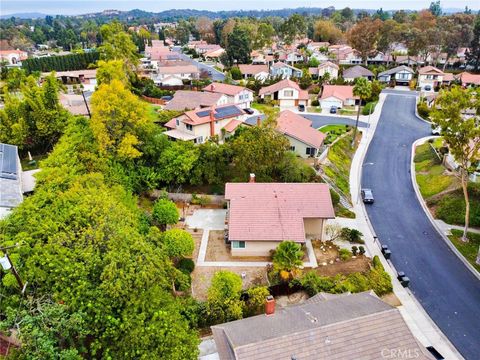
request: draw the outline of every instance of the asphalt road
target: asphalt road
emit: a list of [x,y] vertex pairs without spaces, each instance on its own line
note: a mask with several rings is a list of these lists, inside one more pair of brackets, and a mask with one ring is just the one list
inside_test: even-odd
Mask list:
[[[312,127],[316,129],[326,125],[346,125],[355,126],[355,121],[349,118],[337,116],[320,115],[306,114],[301,114],[300,112],[299,116],[300,115],[312,121]],[[244,122],[253,125],[257,124],[258,115],[254,115],[250,117]],[[365,122],[359,121],[358,127],[368,127],[368,124]],[[260,115],[261,120],[265,119],[265,115]]]
[[411,280],[409,287],[430,316],[463,356],[467,359],[480,360],[480,282],[466,267],[449,248],[429,220],[418,201],[411,182],[410,165],[412,143],[417,139],[430,134],[430,125],[418,119],[414,114],[415,98],[411,96],[388,95],[383,108],[379,123],[363,164],[362,187],[372,188],[376,203],[367,206],[367,212],[380,242],[388,245],[392,252],[392,261],[398,271],[404,271]]
[[210,78],[214,81],[219,81],[221,82],[225,80],[225,75],[211,66],[205,64],[197,61],[180,52],[179,54],[182,59],[191,63],[195,66],[200,70],[204,69],[205,70],[209,72],[209,75],[211,72]]

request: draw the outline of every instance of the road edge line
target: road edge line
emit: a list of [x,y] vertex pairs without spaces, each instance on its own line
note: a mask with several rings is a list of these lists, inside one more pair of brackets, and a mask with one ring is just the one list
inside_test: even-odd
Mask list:
[[439,225],[438,225],[426,204],[426,202],[420,192],[418,184],[416,180],[416,173],[414,160],[416,147],[426,142],[430,139],[438,138],[438,136],[428,136],[416,140],[412,145],[411,152],[411,178],[412,184],[416,194],[418,200],[427,216],[434,227],[438,233],[439,233],[450,249],[464,264],[473,274],[480,281],[480,274],[467,260],[460,252],[450,240],[443,232]]

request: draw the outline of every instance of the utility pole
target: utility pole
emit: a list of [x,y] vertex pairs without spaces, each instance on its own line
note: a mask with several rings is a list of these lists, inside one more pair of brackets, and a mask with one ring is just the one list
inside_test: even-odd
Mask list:
[[84,94],[84,92],[82,89],[82,95],[84,102],[85,103],[89,118],[91,118],[91,115],[89,107]]

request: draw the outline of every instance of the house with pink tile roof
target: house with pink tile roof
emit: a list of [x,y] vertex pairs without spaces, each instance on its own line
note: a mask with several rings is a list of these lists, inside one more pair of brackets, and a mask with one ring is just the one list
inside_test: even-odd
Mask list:
[[418,69],[418,80],[417,87],[420,87],[422,91],[433,92],[437,86],[439,86],[442,84],[444,75],[445,75],[443,71],[433,66],[426,66]]
[[257,65],[253,64],[239,64],[238,66],[241,72],[244,79],[254,78],[259,80],[262,81],[266,80],[269,76],[269,72],[268,65],[264,65],[260,64]]
[[469,86],[480,86],[480,74],[473,74],[466,72],[461,72],[457,77],[460,81],[462,86],[466,87]]
[[304,158],[317,156],[321,147],[327,135],[311,127],[312,123],[313,122],[289,110],[283,110],[280,114],[276,121],[277,121],[276,130],[285,135],[290,143],[290,149],[300,156]]
[[342,108],[345,106],[353,106],[358,105],[359,97],[353,95],[353,86],[347,85],[324,85],[322,93],[319,97],[320,105],[323,109],[329,109],[332,107]]
[[262,99],[268,99],[278,101],[278,106],[286,108],[291,107],[295,107],[299,105],[303,105],[307,106],[309,97],[307,91],[301,89],[297,83],[289,79],[285,79],[281,81],[266,87],[262,87],[259,92],[259,97]]
[[312,76],[317,77],[323,77],[327,73],[329,74],[329,78],[331,79],[335,79],[338,77],[339,67],[338,65],[333,63],[329,61],[325,61],[317,66],[318,67],[313,67],[309,68],[309,72]]
[[332,201],[328,185],[323,183],[256,183],[252,173],[250,183],[227,183],[225,189],[225,197],[227,204],[228,242],[231,246],[231,256],[267,256],[283,241],[289,240],[303,245],[308,237],[323,240],[326,221],[335,217]]
[[236,105],[243,109],[249,108],[253,100],[253,91],[245,87],[215,82],[208,85],[202,89],[205,92],[209,92],[221,94],[225,95],[227,98],[227,103]]

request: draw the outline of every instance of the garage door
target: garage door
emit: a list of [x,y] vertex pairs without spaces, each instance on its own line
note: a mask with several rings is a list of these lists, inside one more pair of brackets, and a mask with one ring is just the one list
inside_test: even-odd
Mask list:
[[280,106],[285,107],[295,107],[295,100],[281,100],[281,102]]
[[332,106],[341,107],[342,107],[342,102],[338,100],[328,99],[321,101],[321,107],[324,108],[328,109],[332,107]]

